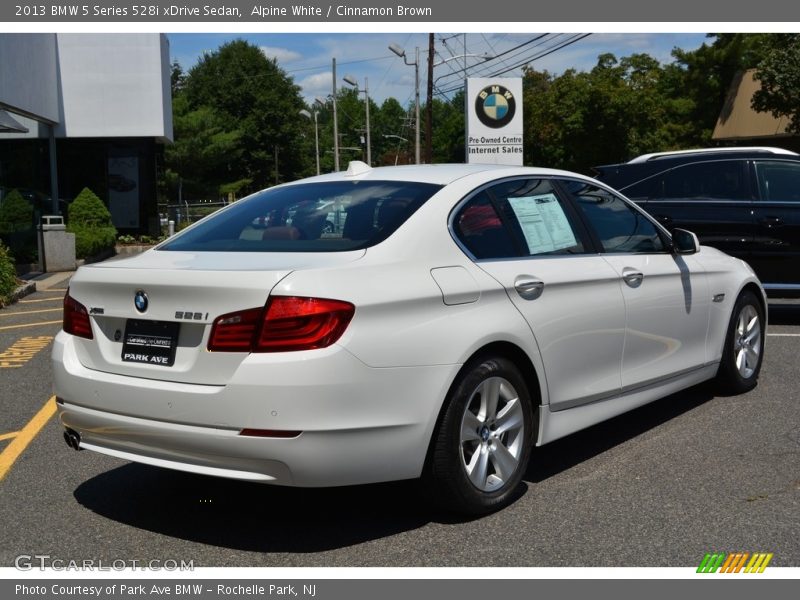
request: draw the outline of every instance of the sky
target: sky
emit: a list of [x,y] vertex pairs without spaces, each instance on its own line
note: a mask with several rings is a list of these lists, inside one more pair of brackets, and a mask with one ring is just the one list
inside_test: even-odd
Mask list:
[[[337,58],[337,87],[348,85],[341,79],[346,75],[354,76],[363,90],[365,77],[370,97],[379,104],[388,97],[394,97],[404,106],[414,99],[414,69],[388,49],[389,43],[405,48],[409,62],[414,62],[415,48],[420,47],[420,94],[425,99],[428,33],[319,33],[178,33],[168,34],[172,60],[177,60],[187,72],[204,52],[212,52],[227,41],[242,38],[259,47],[292,77],[308,103],[332,92],[331,58]],[[435,63],[441,63],[434,70],[435,87],[447,97],[449,91],[463,84],[463,73],[453,72],[464,68],[463,55],[468,53],[467,63],[469,76],[495,76],[500,71],[512,69],[500,76],[519,76],[522,71],[516,66],[534,57],[530,65],[536,69],[559,73],[568,69],[589,70],[595,65],[598,55],[609,52],[621,57],[636,53],[647,53],[663,63],[671,62],[671,50],[676,47],[689,51],[698,47],[706,40],[704,33],[596,33],[580,39],[581,34],[569,33],[468,33],[464,50],[464,33],[435,33]],[[481,55],[497,57],[486,62]]]

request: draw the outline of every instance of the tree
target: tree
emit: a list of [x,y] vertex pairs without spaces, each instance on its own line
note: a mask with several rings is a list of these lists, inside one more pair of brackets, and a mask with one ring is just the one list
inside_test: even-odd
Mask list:
[[373,147],[372,152],[374,165],[384,165],[405,164],[409,162],[409,155],[413,163],[413,133],[405,125],[409,112],[394,98],[386,98],[375,115],[371,115],[373,126],[372,139]]
[[465,163],[465,106],[464,93],[463,89],[455,93],[450,100],[444,101],[434,98],[432,104],[432,115],[433,129],[432,144],[433,162],[458,163]]
[[[175,142],[165,148],[166,161],[169,168],[166,177],[170,188],[175,189],[180,185],[185,197],[203,198],[218,196],[221,192],[220,188],[238,180],[231,174],[231,168],[241,156],[241,131],[237,128],[231,129],[230,124],[222,115],[209,106],[201,106],[192,111],[185,95],[179,94],[173,101],[173,125]],[[252,179],[244,177],[243,187],[252,183]]]
[[15,232],[26,231],[33,228],[34,211],[31,203],[25,200],[18,190],[13,189],[6,197],[0,206],[0,234],[10,234]]
[[165,153],[168,185],[175,194],[179,185],[183,185],[184,194],[191,197],[214,197],[231,193],[240,196],[278,182],[293,180],[313,172],[313,139],[303,135],[305,127],[298,115],[304,104],[292,79],[257,47],[243,40],[236,40],[225,44],[213,52],[204,54],[200,60],[184,77],[179,66],[173,65],[173,102],[175,142]]
[[800,135],[800,34],[784,34],[775,36],[768,52],[758,65],[756,74],[756,78],[761,84],[761,88],[755,92],[751,106],[758,111],[769,111],[776,117],[786,117],[790,119],[789,130]]
[[69,206],[67,231],[75,234],[76,257],[81,258],[87,258],[113,248],[116,240],[117,232],[113,224],[111,215],[102,200],[88,188],[84,188]]
[[[675,61],[664,66],[648,54],[636,54],[618,59],[612,54],[602,54],[590,72],[566,71],[558,76],[529,69],[525,71],[523,81],[525,148],[525,164],[565,168],[590,173],[592,166],[624,161],[643,153],[708,146],[728,89],[737,72],[757,65],[777,41],[775,34],[714,34],[712,42],[693,51],[673,50]],[[786,99],[785,108],[800,105],[795,95]]]
[[176,59],[171,65],[171,77],[170,77],[172,97],[176,97],[183,88],[185,83],[185,74],[179,62]]
[[706,146],[711,142],[711,136],[731,83],[738,72],[757,66],[774,43],[776,34],[758,34],[727,33],[723,34],[707,34],[713,42],[692,51],[686,51],[676,48],[672,53],[676,61],[672,68],[674,93],[691,101],[692,105],[687,116],[692,124],[692,130],[688,144],[693,147]]

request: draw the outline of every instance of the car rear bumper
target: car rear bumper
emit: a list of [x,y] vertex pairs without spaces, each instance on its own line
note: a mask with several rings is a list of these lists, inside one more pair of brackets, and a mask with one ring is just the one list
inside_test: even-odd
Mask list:
[[[277,484],[310,487],[348,485],[419,477],[443,397],[461,365],[395,368],[369,368],[341,347],[296,354],[296,360],[254,354],[247,358],[227,386],[209,386],[136,378],[86,369],[78,361],[71,336],[62,332],[55,340],[53,355],[54,380],[60,423],[80,435],[81,447],[125,459],[190,472]],[[243,428],[301,433],[289,438],[240,435]]]

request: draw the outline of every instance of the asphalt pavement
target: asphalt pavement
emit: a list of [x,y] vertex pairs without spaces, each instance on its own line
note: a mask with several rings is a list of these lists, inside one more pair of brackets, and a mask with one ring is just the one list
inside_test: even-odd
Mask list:
[[[520,496],[510,508],[480,519],[462,520],[430,508],[415,482],[316,490],[279,488],[169,471],[66,448],[57,419],[46,414],[51,394],[50,339],[59,331],[64,280],[0,311],[0,353],[17,345],[20,366],[0,367],[0,458],[13,442],[19,449],[23,434],[31,437],[0,480],[0,566],[13,566],[16,556],[43,554],[65,561],[102,560],[191,560],[197,566],[695,566],[707,551],[773,552],[772,566],[800,566],[800,302],[771,303],[765,362],[757,389],[743,396],[717,396],[709,384],[692,388],[534,451]],[[31,422],[38,413],[43,426],[31,436]]]

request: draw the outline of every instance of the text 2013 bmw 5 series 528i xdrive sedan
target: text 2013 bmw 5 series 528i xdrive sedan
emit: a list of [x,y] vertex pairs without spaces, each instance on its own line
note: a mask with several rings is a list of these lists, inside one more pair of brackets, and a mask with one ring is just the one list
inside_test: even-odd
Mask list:
[[440,165],[376,168],[353,162],[347,171],[275,187],[238,201],[138,257],[81,267],[72,279],[64,303],[64,328],[55,341],[53,356],[58,411],[69,445],[152,465],[217,476],[292,486],[336,486],[421,477],[437,500],[454,510],[475,514],[497,509],[511,500],[529,461],[530,449],[713,377],[729,391],[744,392],[756,385],[765,347],[765,297],[758,279],[744,262],[698,244],[695,235],[678,229],[671,235],[640,209],[598,181],[564,171],[479,165]]

